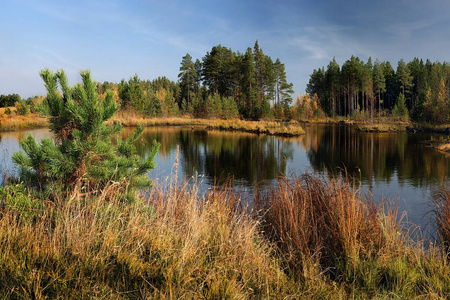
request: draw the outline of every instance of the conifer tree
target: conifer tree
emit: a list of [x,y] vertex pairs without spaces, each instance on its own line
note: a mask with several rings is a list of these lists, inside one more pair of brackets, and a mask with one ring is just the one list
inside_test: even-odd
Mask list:
[[[96,84],[92,79],[89,71],[81,71],[82,83],[69,87],[66,76],[63,70],[53,73],[46,68],[40,74],[47,90],[47,96],[38,108],[41,115],[49,119],[49,127],[54,139],[44,139],[39,144],[31,134],[20,142],[24,153],[14,153],[13,159],[20,169],[20,175],[25,184],[40,191],[52,191],[53,195],[58,192],[65,191],[72,192],[77,190],[86,192],[93,191],[101,192],[106,185],[114,185],[119,193],[128,199],[132,198],[136,189],[151,187],[151,181],[146,173],[155,167],[153,160],[160,146],[155,141],[151,153],[147,158],[143,159],[136,155],[133,144],[144,130],[139,126],[128,139],[124,140],[116,136],[122,129],[120,122],[109,126],[105,123],[119,110],[119,105],[113,101],[113,94],[109,92],[104,100],[100,100],[96,91]],[[116,140],[114,145],[111,140],[114,136]]]
[[178,77],[180,80],[180,85],[181,85],[184,98],[187,99],[187,103],[191,103],[190,94],[195,88],[196,83],[198,79],[196,78],[198,77],[196,69],[191,57],[188,52],[182,59],[180,70]]
[[407,118],[408,116],[408,112],[405,101],[405,98],[402,93],[400,93],[397,99],[397,102],[394,107],[393,112],[396,116],[401,117]]

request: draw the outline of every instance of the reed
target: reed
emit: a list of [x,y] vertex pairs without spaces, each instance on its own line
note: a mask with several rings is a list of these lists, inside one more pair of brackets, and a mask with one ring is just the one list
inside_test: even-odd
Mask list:
[[110,122],[118,121],[127,127],[134,127],[138,125],[147,126],[175,126],[198,125],[206,125],[210,121],[203,119],[199,119],[180,117],[144,117],[141,113],[130,110],[121,110],[112,117]]
[[217,120],[209,123],[208,129],[215,129],[233,131],[239,131],[252,133],[273,135],[282,136],[297,136],[301,135],[305,133],[302,127],[298,123],[294,123],[284,124],[278,122],[262,121],[254,121],[232,120]]
[[0,115],[0,131],[13,131],[33,128],[37,128],[44,127],[48,126],[48,121],[44,118],[40,117],[39,114],[31,113],[26,116],[18,115]]
[[436,191],[432,195],[432,202],[433,208],[434,222],[435,228],[438,235],[438,240],[446,257],[450,259],[450,189],[447,187],[443,187]]
[[[0,296],[8,298],[88,298],[95,297],[118,298],[207,298],[224,299],[269,298],[285,283],[285,276],[270,255],[271,247],[261,236],[256,222],[237,205],[240,195],[226,188],[216,189],[202,196],[196,186],[170,184],[166,185],[155,184],[155,188],[147,193],[147,202],[122,203],[114,198],[114,186],[104,189],[102,195],[93,198],[86,194],[78,194],[70,200],[52,204],[38,200],[26,200],[29,196],[25,190],[8,190],[9,197],[4,197],[7,206],[2,209],[0,221]],[[27,206],[13,204],[21,201],[29,202]],[[31,210],[35,212],[33,216],[24,213]],[[33,206],[29,203],[42,203]]]
[[53,202],[40,198],[26,190],[19,182],[0,188],[0,298],[165,298],[226,299],[409,298],[447,298],[450,292],[450,268],[439,247],[432,246],[425,248],[413,240],[395,206],[385,202],[376,205],[369,195],[360,195],[350,178],[332,177],[321,177],[312,173],[280,179],[275,187],[265,192],[257,192],[252,210],[242,203],[250,203],[247,194],[235,187],[231,181],[207,191],[200,191],[201,184],[195,181],[178,183],[176,165],[172,176],[164,180],[154,180],[154,188],[141,192],[141,200],[126,204],[116,196],[118,185],[112,184],[96,193],[94,188],[60,195]]
[[376,206],[370,198],[363,200],[350,184],[349,179],[331,178],[326,180],[312,174],[305,174],[300,177],[294,175],[292,179],[285,178],[279,179],[278,184],[263,195],[258,195],[256,203],[259,210],[263,212],[262,220],[269,239],[276,243],[288,258],[290,270],[295,273],[299,270],[304,270],[314,265],[320,265],[321,269],[331,274],[334,278],[339,275],[337,271],[338,265],[346,262],[348,257],[368,257],[377,252],[385,243],[386,238],[383,233]]

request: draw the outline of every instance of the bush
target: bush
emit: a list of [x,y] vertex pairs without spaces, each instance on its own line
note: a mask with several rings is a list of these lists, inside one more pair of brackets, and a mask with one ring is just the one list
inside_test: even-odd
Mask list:
[[20,115],[26,116],[27,115],[30,113],[30,108],[26,102],[25,100],[19,100],[19,101],[15,103],[15,106],[17,114]]
[[[122,129],[121,123],[106,126],[106,122],[119,110],[118,104],[113,101],[113,95],[110,91],[102,102],[97,95],[95,82],[91,80],[90,71],[81,71],[82,83],[72,87],[68,87],[66,75],[62,70],[54,74],[48,68],[40,73],[47,90],[47,96],[37,109],[41,115],[49,119],[49,126],[55,140],[43,139],[40,145],[31,134],[20,142],[23,152],[13,154],[13,159],[20,169],[20,175],[25,184],[40,191],[46,191],[55,197],[60,197],[59,192],[89,192],[93,190],[100,194],[107,188],[114,187],[114,192],[129,198],[133,198],[133,192],[138,188],[151,187],[151,182],[146,173],[155,166],[153,160],[159,148],[159,144],[155,142],[151,154],[143,161],[136,153],[133,145],[144,129],[139,126],[132,135],[125,141],[116,136]],[[115,136],[116,144],[110,141]]]

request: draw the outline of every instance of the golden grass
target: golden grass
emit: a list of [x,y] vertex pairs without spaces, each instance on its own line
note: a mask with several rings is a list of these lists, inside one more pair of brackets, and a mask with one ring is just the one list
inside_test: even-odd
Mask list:
[[190,188],[186,185],[156,185],[148,194],[148,204],[141,202],[125,204],[115,200],[107,201],[107,194],[113,193],[113,188],[96,198],[75,198],[69,202],[65,201],[45,209],[35,209],[36,217],[21,218],[20,206],[12,204],[0,212],[0,296],[10,298],[89,298],[94,297],[117,298],[151,298],[232,299],[269,298],[279,290],[287,279],[270,255],[271,248],[258,231],[257,223],[237,205],[241,196],[225,188],[216,190],[203,197],[196,186]]
[[446,152],[450,152],[450,143],[446,143],[439,145],[437,148],[438,150]]
[[176,177],[165,183],[156,180],[153,187],[140,202],[124,203],[114,198],[114,185],[109,186],[98,196],[63,196],[56,202],[44,201],[34,198],[18,185],[12,185],[0,190],[0,297],[5,298],[82,298],[245,299],[390,298],[433,298],[446,297],[450,291],[450,269],[437,248],[432,247],[427,250],[410,242],[409,232],[401,229],[395,207],[384,205],[375,207],[369,199],[363,200],[348,181],[335,178],[329,181],[311,174],[298,178],[282,179],[274,189],[259,195],[252,214],[242,204],[249,200],[230,183],[202,193],[197,184],[176,183]]
[[277,186],[270,189],[267,194],[257,197],[256,205],[260,211],[264,211],[263,220],[265,231],[269,233],[270,238],[277,243],[282,250],[289,258],[292,270],[303,270],[315,264],[321,264],[323,269],[335,272],[338,263],[342,263],[349,257],[369,256],[377,252],[384,245],[386,237],[383,232],[377,208],[370,198],[365,201],[353,190],[349,180],[342,180],[338,178],[332,178],[325,180],[310,174],[305,174],[300,178],[295,176],[291,179],[284,178],[279,180]]
[[136,126],[140,124],[144,126],[175,125],[176,126],[199,125],[205,125],[209,129],[233,131],[284,136],[297,136],[305,133],[303,128],[296,122],[285,124],[277,122],[263,121],[245,121],[237,119],[231,120],[209,119],[199,119],[179,117],[169,117],[147,118],[136,112],[130,111],[119,111],[111,120],[110,122],[119,121],[125,126]]
[[13,114],[9,115],[4,114],[4,110],[7,108],[0,108],[0,131],[12,131],[33,128],[45,127],[49,125],[47,119],[41,117],[35,113],[31,113],[26,116]]
[[379,123],[381,124],[357,124],[356,126],[356,130],[363,132],[402,132],[406,131],[407,124],[383,124]]
[[305,133],[302,127],[297,123],[291,123],[285,124],[277,122],[263,121],[246,121],[235,119],[237,120],[216,120],[211,122],[207,128],[210,129],[215,129],[233,131],[239,131],[252,133],[273,135],[282,136],[296,136],[301,135]]
[[432,203],[434,208],[433,212],[435,216],[435,224],[440,242],[444,249],[444,253],[450,258],[450,189],[447,187],[443,187],[433,193],[432,198]]
[[142,116],[140,113],[132,111],[123,111],[121,110],[113,116],[109,122],[120,121],[125,127],[133,127],[138,125],[147,126],[157,126],[172,125],[176,126],[197,125],[206,125],[211,121],[204,119],[199,119],[179,117],[160,117],[150,118]]

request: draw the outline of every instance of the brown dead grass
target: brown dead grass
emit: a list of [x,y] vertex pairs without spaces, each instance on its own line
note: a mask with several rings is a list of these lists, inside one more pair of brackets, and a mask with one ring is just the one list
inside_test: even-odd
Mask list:
[[20,115],[16,115],[14,106],[9,108],[13,112],[9,115],[7,115],[3,112],[8,108],[0,108],[0,131],[12,131],[33,128],[45,127],[49,125],[47,119],[41,117],[35,113],[31,113],[26,116]]

